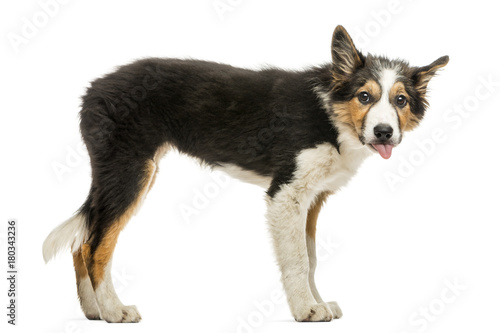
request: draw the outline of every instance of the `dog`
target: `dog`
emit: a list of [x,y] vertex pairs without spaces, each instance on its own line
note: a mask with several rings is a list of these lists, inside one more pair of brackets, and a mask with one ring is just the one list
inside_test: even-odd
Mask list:
[[363,54],[357,49],[347,31],[338,25],[333,34],[331,47],[332,63],[299,71],[287,71],[276,68],[267,68],[255,71],[207,61],[151,58],[136,61],[92,82],[84,95],[80,115],[80,130],[89,153],[92,172],[92,181],[88,197],[77,213],[50,233],[43,245],[43,255],[46,263],[63,249],[71,247],[81,308],[88,319],[100,319],[110,322],[139,322],[141,317],[135,306],[124,306],[115,293],[110,272],[113,252],[120,232],[138,208],[155,182],[160,159],[173,148],[215,169],[220,169],[239,179],[262,186],[266,189],[267,219],[282,280],[291,312],[296,321],[330,321],[343,315],[336,302],[324,302],[317,290],[314,279],[316,265],[315,238],[317,218],[322,205],[328,196],[347,184],[365,159],[376,152],[384,159],[390,158],[393,148],[400,144],[404,133],[413,129],[420,123],[428,106],[426,94],[429,81],[450,59],[446,55],[423,67],[412,67],[405,61]]

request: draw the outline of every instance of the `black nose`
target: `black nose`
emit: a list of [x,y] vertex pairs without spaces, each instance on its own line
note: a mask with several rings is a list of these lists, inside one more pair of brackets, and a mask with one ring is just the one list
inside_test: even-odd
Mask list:
[[386,141],[390,139],[392,137],[393,133],[393,129],[390,125],[386,124],[380,124],[374,127],[374,133],[377,139],[379,139],[381,141]]

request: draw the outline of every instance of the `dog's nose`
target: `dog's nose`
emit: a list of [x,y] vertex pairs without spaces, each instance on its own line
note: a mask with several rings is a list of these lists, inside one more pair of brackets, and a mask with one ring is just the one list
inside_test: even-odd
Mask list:
[[380,124],[374,127],[374,133],[377,139],[379,139],[381,141],[386,141],[390,139],[392,137],[393,133],[393,129],[390,125],[386,124]]

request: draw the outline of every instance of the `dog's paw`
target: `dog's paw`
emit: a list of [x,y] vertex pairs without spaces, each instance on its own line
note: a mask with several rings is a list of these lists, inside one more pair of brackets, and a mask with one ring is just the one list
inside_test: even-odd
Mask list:
[[331,301],[333,302],[328,302],[326,303],[329,307],[333,314],[333,319],[337,319],[341,318],[343,314],[340,308],[337,303],[338,302]]
[[330,307],[327,303],[321,303],[302,308],[304,309],[299,312],[294,314],[295,320],[301,322],[327,322],[333,320],[334,316]]
[[100,314],[98,313],[84,313],[86,318],[89,320],[101,320]]
[[101,319],[100,315],[100,311],[95,300],[91,300],[83,301],[81,299],[81,308],[84,313],[85,317],[90,320],[99,320]]
[[118,307],[114,309],[110,310],[101,311],[101,315],[102,319],[103,319],[109,323],[138,323],[142,319],[139,312],[135,306],[121,306],[123,307]]

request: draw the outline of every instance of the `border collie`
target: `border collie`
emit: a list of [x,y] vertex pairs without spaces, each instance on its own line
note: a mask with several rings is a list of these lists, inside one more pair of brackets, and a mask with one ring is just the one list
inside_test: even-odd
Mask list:
[[298,321],[328,321],[343,316],[337,302],[324,302],[315,287],[314,274],[316,265],[315,242],[316,222],[321,207],[328,196],[347,184],[363,161],[374,152],[388,160],[394,147],[401,143],[404,132],[414,129],[422,119],[428,104],[426,97],[428,83],[438,70],[448,64],[449,56],[444,56],[424,67],[412,67],[405,61],[361,54],[344,28],[339,25],[334,31],[331,47],[332,63],[300,71],[290,71],[274,68],[250,70],[207,61],[149,58],[120,67],[116,71],[94,81],[83,96],[80,129],[89,153],[92,171],[92,181],[88,197],[76,214],[58,227],[47,238],[43,246],[44,260],[49,261],[60,250],[70,247],[73,255],[78,294],[83,312],[90,319],[102,319],[108,322],[139,322],[141,317],[136,307],[123,305],[114,291],[110,270],[113,253],[120,233],[154,184],[160,158],[173,149],[193,157],[215,169],[220,169],[239,179],[262,186],[266,189],[267,219],[284,288],[292,315]]

